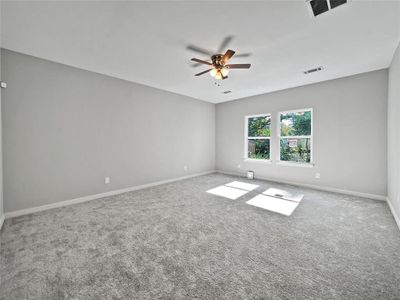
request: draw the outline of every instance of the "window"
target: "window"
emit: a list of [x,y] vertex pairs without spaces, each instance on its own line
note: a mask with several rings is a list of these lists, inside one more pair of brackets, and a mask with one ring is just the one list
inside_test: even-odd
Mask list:
[[307,110],[302,110],[283,112],[279,112],[280,128],[280,161],[296,162],[301,163],[311,163],[312,159],[312,109],[305,109]]
[[330,1],[324,0],[310,0],[309,2],[313,13],[315,17],[319,15],[335,8],[348,2],[348,0],[328,0]]
[[271,114],[263,114],[265,115],[249,116],[246,117],[245,128],[246,132],[245,133],[246,138],[245,143],[245,158],[247,159],[270,160],[270,147],[271,125]]
[[312,9],[314,14],[314,16],[318,16],[320,14],[325,12],[329,10],[328,4],[326,0],[311,0],[310,3]]

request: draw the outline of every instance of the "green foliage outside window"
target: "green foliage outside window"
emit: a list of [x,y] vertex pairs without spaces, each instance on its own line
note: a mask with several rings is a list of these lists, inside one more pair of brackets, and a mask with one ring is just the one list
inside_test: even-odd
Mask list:
[[[280,160],[287,161],[309,163],[311,162],[311,111],[302,111],[304,112],[283,113],[280,118],[281,124],[280,156]],[[297,138],[294,136],[308,136],[303,138]]]
[[304,136],[311,135],[311,111],[306,111],[302,112],[287,113],[281,114],[281,136]]
[[[300,112],[290,112],[280,114],[281,133],[280,146],[280,160],[287,161],[309,163],[311,162],[311,125],[312,111],[302,111]],[[264,115],[266,116],[250,117],[248,119],[248,124],[247,157],[251,159],[270,159],[270,141],[269,137],[271,136],[271,115]]]
[[[291,139],[285,138],[280,140],[280,147],[281,151],[280,156],[281,161],[289,161],[296,162],[311,163],[311,139],[309,138],[295,139]],[[297,144],[296,146],[290,145],[291,144]],[[292,142],[297,141],[294,143]]]
[[260,117],[254,117],[248,118],[248,137],[270,137],[271,131],[271,117],[269,116],[264,116]]
[[[271,134],[271,115],[264,115],[266,116],[252,117],[248,117],[248,151],[247,156],[251,159],[270,159],[270,142],[269,138]],[[252,137],[256,137],[259,139],[252,139]]]
[[248,158],[253,159],[270,159],[270,140],[268,139],[249,139],[248,142]]

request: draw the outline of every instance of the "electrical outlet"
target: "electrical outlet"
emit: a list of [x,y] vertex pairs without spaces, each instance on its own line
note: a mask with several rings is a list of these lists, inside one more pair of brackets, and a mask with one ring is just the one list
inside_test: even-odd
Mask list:
[[183,171],[187,171],[188,169],[187,165],[184,165],[183,169],[185,170]]
[[315,173],[315,177],[316,179],[320,179],[320,173]]
[[105,184],[109,184],[110,182],[110,177],[105,177],[105,181],[104,179]]

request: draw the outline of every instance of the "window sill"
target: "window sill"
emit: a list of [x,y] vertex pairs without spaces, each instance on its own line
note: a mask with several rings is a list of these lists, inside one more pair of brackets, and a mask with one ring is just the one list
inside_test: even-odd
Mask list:
[[311,168],[315,167],[315,164],[313,163],[299,163],[295,162],[281,161],[277,161],[276,164],[279,165],[283,166],[300,167]]
[[261,159],[252,159],[246,158],[242,161],[246,162],[257,163],[267,164],[271,164],[271,160]]

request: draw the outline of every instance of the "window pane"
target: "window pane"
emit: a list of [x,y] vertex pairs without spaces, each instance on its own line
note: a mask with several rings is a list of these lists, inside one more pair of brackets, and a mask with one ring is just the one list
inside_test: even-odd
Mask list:
[[248,142],[248,158],[255,159],[270,159],[270,140],[268,139],[249,139]]
[[302,111],[304,112],[285,113],[281,114],[280,118],[281,126],[281,136],[298,136],[311,135],[311,111]]
[[311,160],[311,138],[290,139],[292,138],[282,138],[280,142],[280,160],[285,161],[302,162],[309,163]]
[[258,117],[254,117],[248,118],[248,136],[251,137],[270,137],[270,133],[271,129],[270,130],[271,122],[271,117],[272,116],[268,115],[266,116]]

